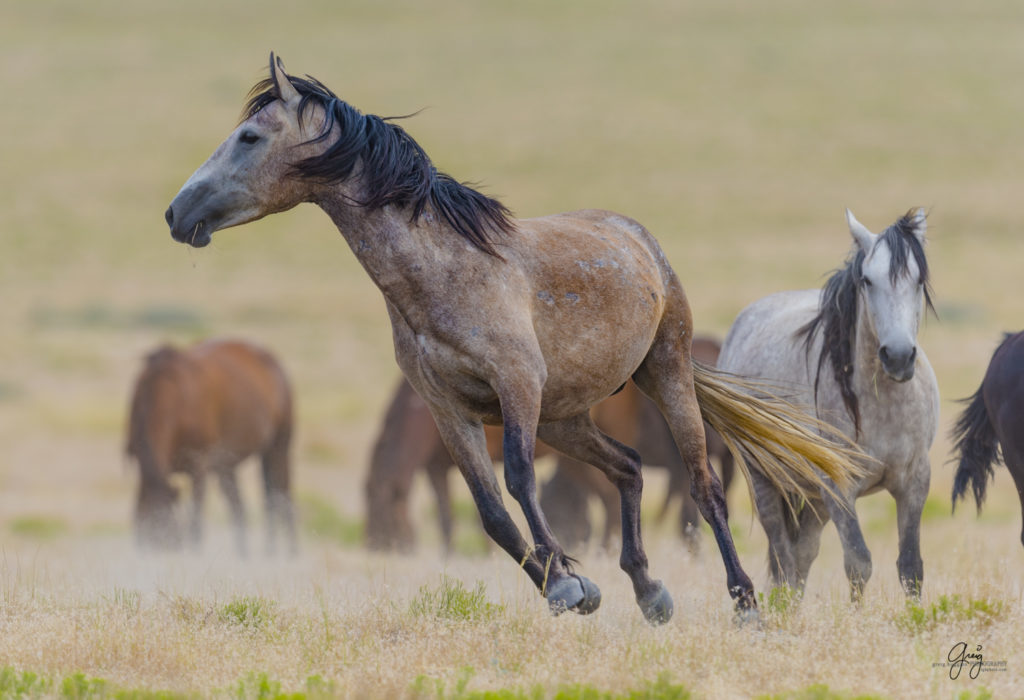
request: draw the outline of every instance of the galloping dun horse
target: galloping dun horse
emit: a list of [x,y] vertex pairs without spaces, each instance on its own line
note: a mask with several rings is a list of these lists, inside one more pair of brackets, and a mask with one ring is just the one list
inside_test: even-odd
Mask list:
[[955,452],[959,455],[952,495],[953,507],[971,486],[979,513],[986,495],[988,479],[994,476],[992,465],[1004,462],[1014,480],[1024,515],[1024,332],[1006,335],[992,357],[981,385],[974,395],[967,399],[968,406],[960,415],[954,427]]
[[937,430],[939,396],[935,375],[916,339],[924,306],[931,308],[928,267],[924,252],[926,221],[923,209],[908,213],[879,235],[872,234],[847,211],[848,227],[855,243],[844,267],[833,273],[822,290],[789,291],[771,295],[749,305],[736,319],[723,346],[719,367],[735,374],[767,380],[803,405],[814,406],[818,418],[834,425],[852,440],[871,458],[864,463],[865,471],[850,491],[824,487],[804,507],[753,471],[752,475],[759,518],[769,538],[770,571],[775,582],[803,590],[810,566],[818,554],[821,531],[829,518],[834,520],[842,542],[845,568],[853,598],[859,598],[871,573],[871,559],[854,508],[854,499],[885,488],[896,500],[899,537],[898,574],[907,594],[919,595],[923,572],[919,541],[920,518],[930,483],[929,450]]
[[278,527],[284,527],[290,552],[296,551],[296,536],[290,490],[290,446],[292,434],[292,401],[290,385],[282,368],[270,353],[249,343],[231,340],[210,340],[187,349],[164,346],[149,354],[135,385],[131,401],[126,452],[139,463],[140,479],[135,521],[138,542],[141,546],[166,548],[180,546],[181,535],[173,512],[178,493],[168,478],[174,471],[189,475],[193,486],[188,541],[197,548],[202,536],[202,513],[207,475],[215,475],[228,502],[238,550],[246,554],[246,518],[235,475],[237,465],[254,454],[260,457],[266,504],[267,550],[275,549]]
[[[725,563],[728,589],[744,617],[757,614],[753,586],[738,559],[728,526],[721,482],[707,467],[702,416],[731,444],[762,445],[777,456],[758,465],[780,487],[801,475],[814,481],[820,470],[843,483],[859,470],[850,456],[800,422],[802,414],[780,401],[756,402],[712,371],[690,363],[692,316],[682,286],[652,235],[635,221],[608,211],[590,210],[516,221],[502,204],[437,171],[422,148],[394,122],[359,112],[313,78],[289,77],[271,54],[270,77],[254,86],[240,124],[183,186],[164,215],[174,239],[198,247],[208,245],[214,232],[312,201],[328,214],[386,300],[398,365],[430,409],[446,445],[469,486],[488,535],[522,567],[553,609],[591,613],[601,601],[598,586],[573,572],[571,562],[553,536],[539,505],[533,467],[535,439],[604,471],[620,490],[623,521],[621,566],[631,578],[637,602],[650,622],[663,622],[672,615],[672,599],[662,583],[650,577],[640,531],[641,474],[638,453],[599,432],[588,409],[632,379],[662,409],[690,472],[693,494],[715,535]],[[522,508],[535,544],[529,546],[504,507],[486,444],[483,423],[504,425],[505,486]]]

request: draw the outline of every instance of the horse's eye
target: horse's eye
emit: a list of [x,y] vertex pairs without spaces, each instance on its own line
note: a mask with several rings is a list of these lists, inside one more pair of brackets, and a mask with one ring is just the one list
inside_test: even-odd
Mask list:
[[239,136],[239,141],[245,144],[251,145],[259,141],[260,137],[257,133],[247,130],[242,132]]
[[861,280],[861,284],[866,288],[871,288],[872,284],[871,280],[865,276],[862,276]]

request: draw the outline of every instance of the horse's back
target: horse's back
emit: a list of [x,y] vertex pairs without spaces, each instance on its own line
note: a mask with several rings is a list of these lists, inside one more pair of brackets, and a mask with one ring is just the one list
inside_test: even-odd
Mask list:
[[[809,356],[805,349],[804,338],[798,331],[817,314],[819,290],[800,290],[775,293],[754,302],[741,311],[728,332],[718,359],[718,368],[733,374],[764,379],[779,383],[783,387],[794,386],[803,388],[812,383],[807,360],[808,356],[817,357],[813,350]],[[806,401],[806,396],[802,395],[798,398]]]
[[202,396],[214,410],[207,415],[219,425],[221,440],[233,439],[254,446],[265,444],[281,431],[290,429],[292,417],[292,401],[290,384],[282,367],[270,352],[251,343],[235,340],[210,340],[195,346],[189,356],[197,365],[196,377],[202,382]]
[[[682,290],[654,237],[641,225],[628,217],[606,210],[584,210],[519,221],[519,241],[509,260],[524,272],[525,298],[520,300],[519,312],[528,314],[547,369],[542,420],[560,419],[598,402],[625,383],[647,355],[668,308],[678,308],[686,304]],[[690,321],[688,307],[680,312]]]

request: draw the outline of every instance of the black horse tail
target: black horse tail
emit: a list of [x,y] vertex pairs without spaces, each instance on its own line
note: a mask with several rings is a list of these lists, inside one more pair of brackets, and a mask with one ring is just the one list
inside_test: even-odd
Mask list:
[[954,511],[959,498],[964,497],[970,483],[979,513],[985,498],[988,479],[994,476],[993,464],[1000,464],[999,443],[985,405],[982,391],[983,387],[979,387],[978,391],[971,397],[962,401],[968,405],[958,418],[950,434],[954,442],[954,454],[959,454],[959,463],[955,475],[952,493],[952,503]]

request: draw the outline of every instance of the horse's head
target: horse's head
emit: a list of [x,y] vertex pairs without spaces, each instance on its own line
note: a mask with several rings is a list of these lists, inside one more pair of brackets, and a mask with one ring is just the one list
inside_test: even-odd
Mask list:
[[878,339],[878,356],[885,373],[895,381],[903,382],[913,378],[917,353],[917,336],[924,304],[930,305],[928,286],[928,269],[923,250],[926,228],[926,216],[923,209],[909,212],[878,236],[872,233],[856,219],[850,211],[846,212],[849,229],[857,245],[860,264],[858,286],[865,311]]
[[284,71],[280,61],[270,54],[270,78],[256,86],[266,90],[253,97],[242,122],[186,182],[164,214],[173,238],[198,248],[207,245],[215,231],[249,222],[293,207],[310,197],[310,182],[294,175],[294,164],[323,150],[322,139],[317,138],[324,126],[324,110],[315,104],[300,109],[302,98]]

